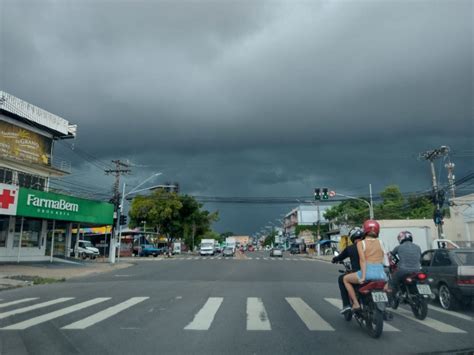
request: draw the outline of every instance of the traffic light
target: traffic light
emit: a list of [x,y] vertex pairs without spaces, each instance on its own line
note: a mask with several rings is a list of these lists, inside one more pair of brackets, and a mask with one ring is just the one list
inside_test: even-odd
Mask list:
[[120,225],[126,225],[127,223],[127,216],[125,215],[120,215]]
[[314,190],[314,194],[315,200],[320,200],[321,198],[321,189],[319,188],[315,188]]
[[322,199],[324,200],[328,200],[329,198],[328,192],[328,188],[323,188],[322,191]]

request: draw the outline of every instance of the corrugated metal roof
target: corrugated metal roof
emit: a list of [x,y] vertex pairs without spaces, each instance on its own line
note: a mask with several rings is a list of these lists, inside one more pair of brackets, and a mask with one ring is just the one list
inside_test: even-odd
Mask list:
[[53,130],[65,136],[76,136],[77,125],[70,125],[68,121],[61,117],[40,108],[3,91],[0,91],[0,109],[1,109],[31,121],[48,129]]

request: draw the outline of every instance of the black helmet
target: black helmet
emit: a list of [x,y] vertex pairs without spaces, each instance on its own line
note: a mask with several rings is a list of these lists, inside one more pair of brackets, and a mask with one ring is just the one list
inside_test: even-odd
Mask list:
[[358,227],[354,227],[349,233],[349,236],[352,243],[356,243],[354,242],[358,239],[362,239],[364,235],[364,233],[362,229]]
[[401,244],[407,241],[413,242],[413,236],[411,232],[407,231],[404,231],[400,232],[397,238],[400,244]]

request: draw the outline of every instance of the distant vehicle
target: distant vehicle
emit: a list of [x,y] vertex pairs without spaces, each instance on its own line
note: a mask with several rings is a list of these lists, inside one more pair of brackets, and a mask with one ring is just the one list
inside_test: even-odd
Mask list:
[[236,249],[236,239],[233,237],[227,237],[225,241],[225,245],[226,247],[230,247],[233,248],[234,253]]
[[200,254],[201,256],[208,255],[214,255],[215,253],[215,240],[213,239],[202,239],[201,241],[200,250]]
[[93,259],[100,255],[98,248],[94,247],[90,241],[84,240],[79,240],[78,243],[77,250],[77,254],[80,258],[84,259],[88,258]]
[[249,245],[248,247],[248,251],[250,252],[253,252],[255,250],[253,245]]
[[234,249],[231,247],[226,247],[223,249],[223,253],[222,256],[225,257],[233,257],[234,255]]
[[275,247],[271,249],[270,254],[271,257],[283,257],[283,251],[282,249],[278,247]]
[[162,251],[164,250],[155,247],[154,245],[150,244],[143,244],[141,247],[141,252],[140,250],[139,256],[143,257],[147,257],[151,255],[154,257],[156,257],[164,252]]
[[474,298],[474,249],[470,248],[459,248],[457,249],[432,249],[424,252],[421,259],[422,269],[429,277],[433,279],[432,286],[432,291],[437,295],[442,308],[452,310],[464,306],[470,306]]
[[215,253],[220,253],[222,252],[222,248],[220,244],[216,239],[215,242],[214,247]]
[[173,245],[173,254],[181,254],[181,243],[179,242],[174,242]]
[[300,249],[299,245],[295,244],[294,244],[292,245],[291,245],[290,249],[290,253],[293,254],[300,254]]

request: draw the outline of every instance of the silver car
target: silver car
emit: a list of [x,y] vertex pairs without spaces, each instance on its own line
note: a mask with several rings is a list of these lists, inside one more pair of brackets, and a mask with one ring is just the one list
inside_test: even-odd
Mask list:
[[270,256],[273,257],[283,257],[283,250],[279,248],[272,248],[270,252]]
[[223,257],[231,256],[232,258],[234,255],[234,249],[231,247],[228,247],[224,248],[224,249],[222,253]]

